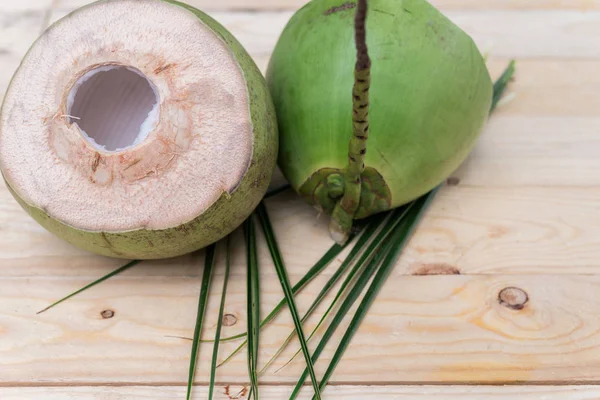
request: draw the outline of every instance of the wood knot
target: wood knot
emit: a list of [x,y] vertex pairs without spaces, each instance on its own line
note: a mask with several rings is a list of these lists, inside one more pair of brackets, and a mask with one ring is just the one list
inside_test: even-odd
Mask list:
[[103,319],[110,319],[114,317],[115,313],[113,310],[105,310],[101,312],[101,315]]
[[523,310],[529,301],[528,293],[519,288],[514,287],[510,287],[504,289],[499,293],[498,300],[501,305],[512,310],[518,311]]
[[248,393],[248,390],[246,386],[242,387],[241,391],[240,391],[236,393],[234,391],[232,394],[232,389],[230,385],[226,385],[224,389],[224,394],[231,400],[237,400],[245,398]]
[[237,318],[235,315],[231,314],[228,314],[224,315],[222,323],[224,326],[229,327],[235,325],[237,322]]
[[460,270],[454,266],[447,264],[423,264],[412,274],[415,276],[420,276],[443,275],[461,275]]

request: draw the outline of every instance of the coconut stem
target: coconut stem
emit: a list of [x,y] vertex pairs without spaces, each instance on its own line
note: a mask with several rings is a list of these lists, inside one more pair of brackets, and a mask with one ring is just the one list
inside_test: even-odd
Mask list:
[[345,183],[344,195],[335,207],[330,225],[330,231],[333,239],[342,244],[348,240],[352,228],[354,217],[360,205],[362,183],[361,176],[365,169],[366,142],[369,136],[369,96],[371,76],[371,62],[368,52],[366,38],[367,0],[359,0],[355,20],[355,39],[357,54],[357,61],[355,67],[355,79],[353,91],[353,135],[350,142],[348,157],[349,162],[344,175]]

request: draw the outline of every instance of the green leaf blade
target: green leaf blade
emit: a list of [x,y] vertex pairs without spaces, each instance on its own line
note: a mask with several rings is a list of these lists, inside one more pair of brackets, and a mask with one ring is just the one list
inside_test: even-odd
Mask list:
[[[306,312],[301,322],[304,323],[312,314],[327,296],[332,288],[347,271],[356,257],[360,254],[375,232],[379,229],[381,224],[385,219],[385,215],[380,215],[374,217],[367,225],[367,226],[360,236],[357,242],[341,265],[331,277],[322,289]],[[261,374],[265,372],[276,360],[283,352],[295,336],[296,331],[294,329],[280,347],[262,369]],[[301,347],[287,363],[276,371],[278,372],[292,362],[302,351]],[[307,340],[309,343],[312,338],[325,318],[322,318],[318,326],[312,331]]]
[[226,261],[223,286],[222,289],[222,293],[216,330],[211,365],[211,372],[209,386],[209,391],[208,400],[213,400],[214,392],[216,376],[219,348],[223,322],[225,305],[226,301],[229,277],[230,276],[231,260],[231,236],[228,236],[226,240]]
[[410,211],[399,225],[395,229],[389,240],[388,244],[384,250],[385,256],[365,296],[359,306],[328,367],[321,382],[321,389],[325,388],[335,369],[341,360],[351,341],[358,330],[368,311],[393,270],[401,253],[406,246],[412,236],[424,214],[440,189],[439,187],[416,201]]
[[256,212],[259,218],[275,267],[277,273],[288,304],[288,307],[292,316],[297,334],[304,354],[307,365],[307,369],[311,379],[315,393],[315,399],[320,400],[321,398],[319,384],[317,380],[316,375],[302,326],[289,279],[275,236],[274,231],[271,225],[265,205],[261,202]]
[[187,388],[186,399],[190,400],[194,381],[196,367],[197,363],[200,339],[207,303],[212,273],[215,262],[216,245],[213,244],[206,249],[205,262],[201,287],[199,298],[195,328],[190,360]]
[[257,371],[260,327],[260,295],[259,272],[258,256],[256,244],[256,235],[253,217],[252,216],[244,223],[244,231],[246,239],[247,261],[247,316],[248,370],[251,383],[250,395],[258,400],[259,396],[259,392]]
[[[362,270],[356,282],[345,299],[342,303],[320,341],[312,356],[312,361],[316,362],[329,341],[333,336],[337,329],[360,295],[386,254],[390,243],[389,237],[393,230],[398,226],[412,206],[394,210],[391,214],[388,221],[382,230],[372,242],[372,244],[368,250],[372,250],[373,257],[370,258],[364,255],[354,268],[358,271]],[[305,369],[295,387],[290,399],[295,399],[299,394],[302,387],[303,383],[308,375],[307,369]],[[336,297],[341,296],[341,290]],[[367,263],[364,267],[361,262]]]
[[37,312],[37,315],[44,313],[64,302],[99,284],[109,279],[122,273],[136,265],[142,262],[141,260],[134,260],[123,266],[113,271],[99,279],[72,293],[69,295],[55,302],[41,311]]
[[493,96],[491,108],[490,112],[494,112],[506,90],[509,83],[512,79],[516,71],[516,60],[511,60],[509,64],[500,77],[494,84],[493,89]]
[[[326,269],[337,256],[342,253],[352,240],[352,239],[345,245],[341,246],[337,244],[333,245],[327,252],[300,280],[293,288],[294,295],[298,294],[303,289],[319,275],[322,271]],[[275,319],[275,318],[287,304],[286,300],[284,297],[261,323],[259,328],[263,328]],[[230,361],[244,348],[248,341],[244,341],[218,366],[221,367]],[[247,336],[247,332],[227,338],[221,339],[222,342],[231,341],[243,338]]]

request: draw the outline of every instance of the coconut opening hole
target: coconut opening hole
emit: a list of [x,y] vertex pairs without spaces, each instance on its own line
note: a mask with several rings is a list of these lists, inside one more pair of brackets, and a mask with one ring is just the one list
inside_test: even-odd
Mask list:
[[158,121],[159,105],[159,96],[154,86],[141,72],[127,67],[114,65],[100,67],[90,71],[80,78],[69,93],[67,107],[69,121],[78,125],[84,136],[90,143],[99,149],[111,152],[119,151],[134,147],[146,139]]

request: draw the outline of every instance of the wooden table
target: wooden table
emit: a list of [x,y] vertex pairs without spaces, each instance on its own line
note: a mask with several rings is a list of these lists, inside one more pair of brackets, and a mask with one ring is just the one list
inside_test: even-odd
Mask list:
[[[600,399],[600,353],[600,0],[433,0],[434,4],[473,36],[482,49],[490,53],[489,66],[495,77],[513,56],[519,60],[513,100],[501,108],[491,120],[474,153],[439,195],[373,308],[336,373],[326,399],[501,399]],[[97,257],[75,249],[45,232],[20,209],[4,186],[0,184],[0,400],[131,399],[184,399],[191,342],[169,336],[192,336],[202,269],[202,253],[166,261],[145,263],[44,314],[35,315],[44,306],[119,266],[121,261]],[[279,32],[302,0],[188,0],[214,16],[236,35],[264,69]],[[47,25],[88,0],[0,0],[0,95],[4,92],[11,76],[29,46]],[[297,280],[330,245],[325,219],[288,192],[267,203],[293,280]],[[238,245],[226,311],[225,336],[245,331],[245,268],[243,246]],[[302,358],[275,374],[287,358],[283,355],[261,380],[263,399],[285,399],[303,366]],[[234,398],[248,380],[244,352],[218,372],[218,399]],[[262,307],[265,314],[283,295],[264,245],[261,241]],[[260,357],[265,362],[292,328],[287,311],[263,332]],[[201,346],[195,399],[205,398],[211,345]],[[218,267],[204,336],[213,336],[223,268]],[[330,268],[297,298],[303,310],[331,273]],[[512,308],[498,298],[508,287],[510,293],[528,297]],[[317,368],[322,373],[333,352],[329,346]],[[236,343],[222,346],[223,357]],[[311,329],[319,318],[312,318],[307,325]],[[296,351],[296,343],[285,354]]]

